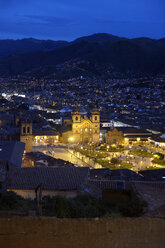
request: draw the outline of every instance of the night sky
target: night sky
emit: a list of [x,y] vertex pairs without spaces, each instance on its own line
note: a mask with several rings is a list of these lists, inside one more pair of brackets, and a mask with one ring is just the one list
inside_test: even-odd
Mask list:
[[165,37],[165,0],[0,0],[0,39],[10,38],[14,39],[32,37],[42,39],[65,40],[72,40],[78,37],[95,33],[110,33],[114,35],[132,38],[137,37],[145,36],[153,38],[160,38]]

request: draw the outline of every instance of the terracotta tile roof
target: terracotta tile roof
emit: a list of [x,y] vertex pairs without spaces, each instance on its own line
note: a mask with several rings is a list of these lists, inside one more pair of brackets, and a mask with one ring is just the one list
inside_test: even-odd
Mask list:
[[8,173],[8,177],[7,188],[10,189],[30,190],[34,190],[39,184],[42,184],[43,190],[76,190],[81,188],[82,183],[86,182],[88,176],[89,168],[86,167],[82,168],[77,167],[77,168],[70,167],[64,168],[51,168],[31,167],[27,167],[25,168],[11,168]]

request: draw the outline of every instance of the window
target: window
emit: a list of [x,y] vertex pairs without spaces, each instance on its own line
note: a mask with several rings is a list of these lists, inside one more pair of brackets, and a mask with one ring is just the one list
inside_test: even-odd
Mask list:
[[95,116],[95,121],[97,121],[97,116]]
[[77,117],[76,115],[75,120],[78,121],[78,116]]
[[27,133],[30,133],[30,127],[27,127]]
[[23,127],[23,133],[26,133],[26,127]]

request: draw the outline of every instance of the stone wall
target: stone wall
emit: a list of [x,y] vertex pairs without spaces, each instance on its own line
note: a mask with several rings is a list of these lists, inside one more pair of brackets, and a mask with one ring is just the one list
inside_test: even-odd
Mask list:
[[28,152],[32,152],[32,141],[33,143],[32,139],[33,141],[33,136],[31,135],[21,135],[20,138],[20,142],[26,143],[25,144],[25,150],[28,154]]
[[165,248],[165,221],[162,219],[138,218],[105,219],[79,220],[61,219],[51,218],[19,217],[17,218],[0,218],[0,247],[5,248],[82,248],[88,248],[92,247],[97,248],[160,248]]

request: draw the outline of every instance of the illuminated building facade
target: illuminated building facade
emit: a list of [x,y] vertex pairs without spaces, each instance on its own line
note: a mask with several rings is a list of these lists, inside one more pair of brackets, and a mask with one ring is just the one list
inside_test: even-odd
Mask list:
[[46,134],[42,133],[44,134],[33,135],[33,145],[38,145],[55,144],[59,142],[59,135],[55,134]]
[[32,130],[32,123],[29,121],[21,121],[20,130],[20,141],[25,143],[25,148],[26,152],[31,152],[32,150],[32,145],[40,145],[55,144],[59,142],[59,136],[57,132],[56,131],[46,130],[39,130],[36,132]]
[[20,141],[24,143],[25,143],[25,148],[26,152],[31,152],[32,150],[32,143],[33,139],[32,132],[32,122],[28,121],[24,120],[26,121],[22,121],[20,125]]
[[63,133],[63,142],[66,143],[83,143],[81,144],[90,143],[95,143],[95,144],[99,143],[100,125],[100,114],[97,110],[93,110],[91,114],[90,118],[89,118],[86,116],[83,117],[80,113],[81,112],[77,111],[72,112],[72,131],[67,132]]
[[119,145],[123,144],[124,140],[124,136],[122,131],[119,131],[115,128],[107,132],[106,139],[106,143],[109,144],[115,144]]

